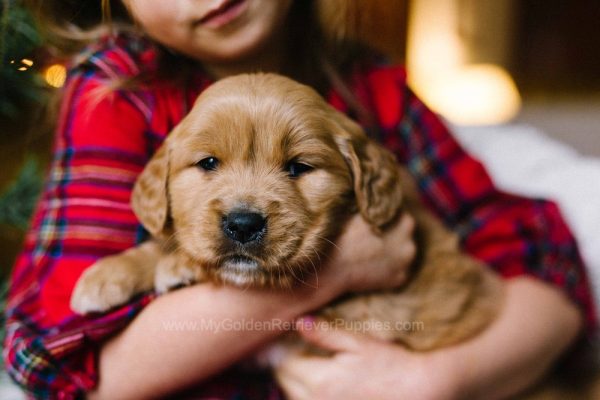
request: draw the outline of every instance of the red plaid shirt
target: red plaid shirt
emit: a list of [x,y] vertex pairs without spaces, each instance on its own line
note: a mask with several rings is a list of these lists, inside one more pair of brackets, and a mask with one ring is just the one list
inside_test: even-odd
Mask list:
[[[135,76],[143,65],[153,60],[153,50],[133,51],[128,41],[117,40],[89,54],[85,61],[70,71],[60,114],[53,162],[22,253],[14,268],[7,307],[7,333],[4,355],[9,373],[30,395],[45,398],[75,398],[93,387],[97,381],[96,356],[99,342],[123,328],[153,297],[152,293],[139,297],[131,303],[102,316],[91,318],[74,315],[69,306],[71,291],[82,272],[98,258],[127,249],[142,240],[143,231],[129,204],[132,185],[145,164],[170,131],[184,116],[195,98],[210,82],[200,75],[193,86],[185,90],[158,85],[150,89],[120,90],[98,100],[96,95],[115,79]],[[558,287],[583,309],[590,327],[594,324],[594,309],[586,275],[575,241],[555,204],[542,200],[527,199],[498,191],[480,163],[464,152],[437,117],[420,102],[407,87],[404,68],[374,66],[355,72],[352,84],[356,95],[376,116],[377,124],[366,129],[397,155],[400,162],[407,165],[417,182],[424,202],[460,235],[466,251],[483,260],[504,277],[531,275]],[[205,384],[204,393],[215,398],[278,398],[278,392],[268,377],[250,379],[242,374],[227,373]],[[329,96],[330,103],[343,112],[348,108],[333,90]]]

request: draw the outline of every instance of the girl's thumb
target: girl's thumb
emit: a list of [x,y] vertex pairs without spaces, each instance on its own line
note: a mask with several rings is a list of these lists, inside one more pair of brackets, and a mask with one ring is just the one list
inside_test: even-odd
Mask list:
[[296,329],[303,339],[312,344],[329,351],[338,352],[353,352],[360,348],[360,344],[366,339],[354,333],[347,331],[342,328],[338,329],[335,325],[327,321],[310,316],[300,317],[296,322]]

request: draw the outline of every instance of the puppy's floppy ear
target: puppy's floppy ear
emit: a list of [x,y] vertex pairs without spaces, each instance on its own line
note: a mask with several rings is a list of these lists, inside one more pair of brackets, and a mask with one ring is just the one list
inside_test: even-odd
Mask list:
[[168,144],[164,143],[151,159],[138,178],[133,189],[131,201],[132,207],[134,212],[144,227],[154,236],[159,236],[165,231],[169,209],[167,188],[168,180],[169,158]]
[[332,109],[333,119],[337,127],[335,134],[336,143],[349,166],[353,175],[354,185],[354,190],[359,210],[364,219],[377,231],[381,231],[386,225],[394,221],[400,211],[402,203],[402,194],[399,171],[396,159],[392,153],[366,136],[362,128],[356,123],[338,111]]

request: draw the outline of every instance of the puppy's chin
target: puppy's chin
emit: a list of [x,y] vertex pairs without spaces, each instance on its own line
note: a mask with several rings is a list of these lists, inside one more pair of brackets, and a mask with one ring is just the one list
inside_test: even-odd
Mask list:
[[246,256],[233,256],[224,259],[210,268],[206,271],[208,278],[216,282],[228,285],[246,288],[260,288],[289,289],[294,285],[295,277],[288,271],[284,271],[278,267],[272,268],[265,267],[260,261]]
[[224,283],[236,286],[260,286],[261,277],[264,273],[260,269],[259,263],[255,260],[247,257],[239,256],[234,256],[224,260],[215,272],[219,279]]

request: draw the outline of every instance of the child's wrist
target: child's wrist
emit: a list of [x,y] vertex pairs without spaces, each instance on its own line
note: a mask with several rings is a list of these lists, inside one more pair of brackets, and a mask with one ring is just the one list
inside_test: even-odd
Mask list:
[[470,394],[472,390],[471,374],[465,362],[465,359],[454,353],[455,347],[448,349],[442,349],[431,353],[433,359],[431,364],[436,366],[436,379],[433,380],[436,386],[435,390],[438,394],[440,398],[455,400],[470,398]]
[[345,292],[339,283],[319,272],[318,277],[315,275],[308,277],[302,282],[296,282],[292,290],[283,288],[279,289],[274,289],[272,293],[279,299],[275,302],[282,305],[286,315],[289,317],[295,318],[312,312],[321,308],[341,295]]

